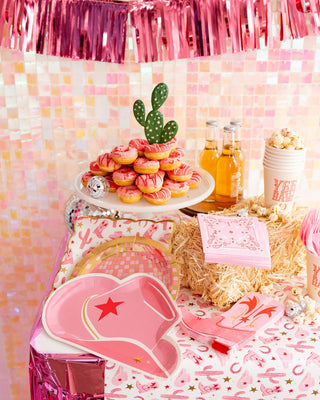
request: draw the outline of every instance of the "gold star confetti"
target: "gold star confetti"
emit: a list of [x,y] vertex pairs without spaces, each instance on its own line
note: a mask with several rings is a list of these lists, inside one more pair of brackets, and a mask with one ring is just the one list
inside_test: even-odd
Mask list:
[[318,340],[315,338],[311,338],[310,341],[316,342]]
[[187,389],[192,391],[196,389],[195,388],[194,386],[189,386],[189,389]]
[[134,361],[138,362],[137,363],[142,361],[141,357],[136,357],[135,356]]
[[318,390],[313,390],[312,394],[315,395],[317,395],[319,393]]
[[292,380],[291,379],[287,379],[286,382],[287,384],[291,384],[292,382]]
[[82,222],[78,222],[77,225],[80,229],[83,225],[83,223]]
[[227,377],[223,378],[225,382],[228,382],[232,379],[230,377]]
[[127,384],[126,388],[128,389],[132,389],[133,387],[133,385],[129,384]]
[[131,233],[132,228],[130,227],[128,227],[127,230],[128,233]]
[[287,335],[287,332],[281,332],[281,335]]
[[252,392],[256,392],[258,390],[254,387],[252,387],[250,391]]

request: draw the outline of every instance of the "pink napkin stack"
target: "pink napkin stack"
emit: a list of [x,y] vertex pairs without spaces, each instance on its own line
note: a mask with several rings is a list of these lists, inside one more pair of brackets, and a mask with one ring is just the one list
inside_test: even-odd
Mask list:
[[204,253],[206,262],[239,265],[267,269],[271,269],[271,261],[268,234],[265,224],[254,217],[229,217],[210,214],[197,214],[198,222],[200,229]]

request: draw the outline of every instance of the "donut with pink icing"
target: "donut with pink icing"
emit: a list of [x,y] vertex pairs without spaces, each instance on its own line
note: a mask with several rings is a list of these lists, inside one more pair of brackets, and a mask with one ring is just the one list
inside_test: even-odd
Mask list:
[[196,188],[200,185],[202,178],[200,174],[198,172],[194,171],[191,178],[187,181],[188,184],[190,189]]
[[92,161],[94,162],[91,162],[89,167],[92,174],[95,175],[100,176],[104,176],[108,173],[105,171],[101,170],[97,162],[96,161]]
[[175,181],[183,182],[188,180],[191,179],[193,173],[193,169],[187,164],[186,163],[182,163],[179,167],[171,171],[167,171],[169,178]]
[[182,182],[174,181],[168,178],[164,180],[164,182],[163,187],[169,189],[172,197],[181,197],[185,195],[188,191],[189,190],[189,186],[187,182],[186,181]]
[[135,203],[141,200],[143,195],[141,191],[134,185],[129,185],[131,186],[127,186],[119,187],[117,190],[117,194],[120,200],[125,203]]
[[134,162],[133,167],[136,172],[142,174],[147,174],[154,173],[158,172],[160,165],[158,160],[152,160],[148,159],[145,157],[138,157]]
[[168,142],[166,143],[170,145],[171,151],[172,151],[176,148],[178,144],[178,140],[176,136],[173,138]]
[[116,192],[117,188],[118,190],[119,185],[116,184],[113,180],[112,175],[108,175],[104,177],[107,179],[107,180],[109,184],[109,192],[112,193]]
[[121,167],[121,165],[113,160],[110,154],[111,153],[106,153],[99,155],[96,161],[99,166],[100,169],[107,172],[113,172]]
[[146,145],[144,150],[144,154],[146,158],[156,160],[160,160],[168,157],[170,153],[171,149],[171,146],[167,143],[154,143],[156,144]]
[[124,165],[131,164],[135,161],[138,156],[138,151],[136,148],[128,146],[121,145],[114,148],[110,153],[112,158],[116,163]]
[[87,171],[82,175],[81,180],[81,181],[84,187],[86,187],[88,182],[94,175],[91,171]]
[[119,169],[113,172],[112,176],[113,182],[119,186],[126,186],[133,185],[138,175],[139,174],[132,169],[133,168],[123,166]]
[[165,177],[166,172],[160,169],[159,170],[157,173],[158,174],[163,178]]
[[160,190],[163,184],[163,178],[157,173],[153,173],[155,174],[147,174],[139,175],[136,180],[135,183],[138,188],[144,193],[152,193],[156,192]]
[[179,154],[181,158],[184,158],[185,153],[184,149],[180,146],[177,146],[175,150],[174,150],[176,154]]
[[138,151],[138,156],[140,156],[140,157],[144,155],[144,150],[146,145],[149,145],[149,143],[147,139],[135,138],[137,139],[131,139],[129,142],[129,146],[132,147],[136,148]]
[[161,170],[168,171],[176,169],[182,164],[183,157],[179,151],[175,150],[174,150],[170,152],[169,157],[168,157],[164,159],[160,160],[160,166]]
[[155,205],[161,205],[165,204],[169,201],[171,197],[171,193],[169,189],[165,187],[162,187],[159,191],[152,193],[144,193],[144,199],[148,202]]

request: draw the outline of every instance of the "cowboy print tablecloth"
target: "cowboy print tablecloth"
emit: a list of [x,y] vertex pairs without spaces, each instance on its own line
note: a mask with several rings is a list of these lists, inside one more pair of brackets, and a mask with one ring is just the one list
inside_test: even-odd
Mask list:
[[[261,332],[241,349],[229,355],[222,354],[191,338],[183,332],[179,326],[175,327],[172,334],[179,344],[182,357],[181,365],[174,375],[166,379],[156,379],[110,360],[98,360],[93,356],[90,364],[85,357],[75,354],[71,356],[46,354],[37,349],[37,338],[33,336],[31,350],[31,370],[37,378],[33,380],[32,388],[34,393],[41,383],[41,379],[50,377],[50,372],[56,368],[64,371],[74,384],[68,387],[68,379],[61,383],[58,378],[51,381],[47,391],[42,390],[41,397],[33,397],[39,399],[59,398],[76,399],[91,399],[96,398],[112,400],[121,399],[156,400],[207,400],[212,399],[235,400],[248,400],[281,399],[285,400],[310,399],[320,399],[320,326],[295,325],[288,317],[282,317],[277,323]],[[183,288],[180,292],[177,301],[178,305],[187,307],[191,312],[200,317],[209,317],[221,312],[214,307],[204,303],[200,297]],[[276,287],[277,295],[283,300],[291,293],[292,287],[304,285],[304,279],[297,279],[292,282],[286,282]],[[79,376],[85,376],[93,364],[94,360],[98,369],[95,374],[88,375],[86,388],[80,392],[76,385],[81,386]],[[89,393],[90,379],[95,383],[90,386],[95,389],[93,393]],[[41,336],[42,328],[38,326],[35,334]],[[49,397],[52,392],[59,393],[61,397]]]

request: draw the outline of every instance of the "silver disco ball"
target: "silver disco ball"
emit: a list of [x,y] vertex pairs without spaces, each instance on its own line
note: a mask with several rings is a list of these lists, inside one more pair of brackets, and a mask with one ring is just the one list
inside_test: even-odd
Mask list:
[[67,227],[70,233],[73,233],[74,229],[74,224],[76,220],[80,217],[86,216],[99,217],[108,217],[117,219],[121,216],[117,210],[107,209],[95,206],[78,197],[75,193],[67,200],[65,207],[64,214],[64,220]]

